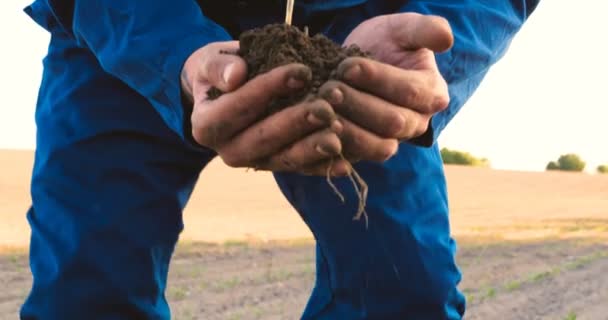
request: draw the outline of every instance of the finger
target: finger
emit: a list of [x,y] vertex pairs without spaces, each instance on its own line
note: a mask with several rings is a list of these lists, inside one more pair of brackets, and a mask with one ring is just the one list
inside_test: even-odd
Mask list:
[[214,100],[207,100],[196,103],[191,117],[192,123],[192,134],[198,143],[211,147],[220,145],[250,125],[268,112],[268,105],[274,98],[295,92],[305,86],[312,76],[309,68],[301,64],[290,64],[276,68],[249,81],[235,91],[225,94]]
[[301,169],[300,173],[304,175],[315,176],[326,176],[339,177],[346,176],[350,174],[352,170],[352,166],[347,160],[339,158],[334,158],[336,159],[324,160],[320,162]]
[[240,57],[235,54],[231,54],[228,52],[236,52],[239,47],[239,41],[230,41],[226,42],[219,42],[210,44],[202,56],[199,75],[201,80],[212,86],[217,88],[224,92],[230,92],[237,88],[246,80],[247,72],[247,66],[245,61]]
[[328,160],[340,154],[342,150],[342,146],[340,140],[336,134],[327,128],[326,130],[319,131],[307,136],[279,153],[274,155],[263,161],[256,162],[256,167],[266,170],[294,172],[300,172],[314,164],[318,163],[324,160]]
[[426,114],[421,114],[413,110],[395,105],[387,101],[361,91],[352,88],[342,82],[334,81],[329,81],[320,88],[320,95],[326,99],[334,108],[337,113],[355,123],[360,127],[368,130],[383,138],[402,139],[408,139],[414,136],[418,136],[426,131],[426,121],[428,117]]
[[392,30],[393,40],[397,42],[402,48],[409,50],[415,50],[423,48],[429,49],[435,52],[444,52],[452,47],[454,40],[451,28],[448,21],[444,17],[429,15],[425,15],[409,12],[390,15],[387,17],[388,29]]
[[[325,100],[319,99],[310,101],[306,101],[299,104],[282,110],[258,122],[241,132],[227,143],[222,149],[223,156],[231,160],[228,161],[242,163],[238,160],[233,160],[244,154],[249,156],[244,162],[265,158],[278,152],[316,130],[329,126],[337,118],[331,106]],[[333,127],[341,126],[338,121]]]
[[379,162],[383,162],[387,160],[397,152],[398,146],[398,141],[395,139],[388,139],[380,137],[360,127],[347,119],[340,118],[344,129],[343,129],[341,134],[339,135],[343,146],[343,154],[346,159],[350,161],[356,162],[360,160],[365,160]]
[[337,73],[341,80],[356,88],[367,92],[389,101],[396,105],[407,107],[423,113],[435,113],[446,108],[449,103],[449,94],[447,85],[439,73],[432,70],[408,70],[369,59],[357,57],[346,58],[338,67]]

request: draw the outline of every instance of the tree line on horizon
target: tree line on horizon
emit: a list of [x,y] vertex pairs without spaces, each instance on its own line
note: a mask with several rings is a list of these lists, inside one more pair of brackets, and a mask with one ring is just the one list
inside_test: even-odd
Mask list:
[[[442,159],[444,164],[448,164],[463,165],[479,167],[490,167],[490,161],[486,158],[477,157],[467,152],[449,149],[444,147],[440,151]],[[556,161],[550,161],[547,165],[545,170],[550,171],[556,170],[563,171],[582,172],[586,166],[586,162],[578,155],[573,153],[562,154]],[[608,174],[608,164],[604,164],[597,167],[596,171],[601,174]]]
[[467,152],[449,149],[444,147],[440,151],[443,162],[445,164],[465,165],[479,167],[490,167],[490,161],[486,158],[480,158],[473,155]]

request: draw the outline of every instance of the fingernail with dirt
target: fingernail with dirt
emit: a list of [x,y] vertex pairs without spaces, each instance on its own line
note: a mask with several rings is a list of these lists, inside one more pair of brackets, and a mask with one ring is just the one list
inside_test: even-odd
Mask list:
[[330,128],[334,133],[339,134],[343,132],[344,127],[341,121],[339,120],[334,120],[331,124]]
[[325,102],[322,104],[320,104],[311,110],[311,114],[313,114],[315,118],[320,120],[324,125],[329,126],[336,117],[335,113],[333,111],[330,106],[328,106]]
[[334,88],[325,94],[325,98],[330,104],[335,105],[341,104],[343,102],[344,98],[343,94],[341,90],[337,88]]
[[233,70],[234,68],[234,61],[226,66],[222,74],[222,79],[225,84],[228,84],[229,81]]
[[292,89],[298,89],[304,87],[305,83],[305,82],[299,79],[293,78],[295,77],[290,77],[287,81],[287,86]]
[[312,113],[310,113],[307,115],[307,119],[309,123],[315,126],[321,126],[325,123],[324,121],[320,119]]
[[311,70],[307,67],[300,67],[294,70],[289,73],[289,77],[287,81],[287,86],[290,88],[297,89],[301,88],[312,79],[312,74]]
[[354,65],[347,67],[341,74],[341,78],[344,80],[352,81],[353,80],[360,76],[362,70],[359,64],[354,64]]
[[315,148],[318,153],[324,156],[328,156],[335,155],[335,152],[331,152],[333,151],[327,149],[327,148],[320,145],[317,145]]

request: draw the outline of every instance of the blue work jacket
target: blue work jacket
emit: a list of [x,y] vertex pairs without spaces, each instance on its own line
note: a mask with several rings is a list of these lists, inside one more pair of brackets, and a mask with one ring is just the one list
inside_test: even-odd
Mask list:
[[[244,30],[268,23],[280,22],[284,17],[284,1],[276,0],[203,1],[181,0],[168,2],[159,0],[104,1],[100,0],[38,0],[25,10],[41,25],[51,31],[56,24],[83,46],[91,50],[106,71],[123,81],[150,101],[169,127],[185,140],[190,133],[184,130],[184,112],[180,92],[180,73],[184,62],[193,51],[211,42],[233,40]],[[356,25],[366,17],[395,12],[416,12],[443,16],[449,20],[455,37],[455,45],[451,50],[436,57],[440,71],[448,83],[451,101],[448,109],[433,118],[431,128],[419,144],[430,145],[476,89],[488,70],[505,52],[514,36],[536,6],[538,1],[528,0],[495,1],[481,0],[424,0],[416,1],[394,0],[332,0],[326,1],[302,0],[296,2],[294,25],[309,25],[311,32],[322,32],[340,43]]]
[[[38,138],[32,185],[33,205],[27,216],[32,227],[31,262],[35,284],[22,312],[24,319],[39,319],[32,315],[54,319],[91,319],[90,315],[122,309],[145,318],[168,319],[169,311],[164,295],[169,258],[182,227],[181,214],[200,171],[214,154],[194,144],[190,135],[188,110],[181,103],[180,73],[185,60],[197,49],[211,42],[236,39],[243,30],[284,20],[284,1],[102,0],[37,0],[25,11],[52,35],[36,111]],[[369,225],[351,221],[358,205],[349,179],[336,179],[335,183],[348,200],[342,204],[323,178],[278,173],[274,174],[282,192],[308,225],[317,240],[317,281],[303,318],[308,319],[460,319],[464,311],[464,297],[455,289],[461,277],[454,260],[455,245],[450,235],[446,181],[436,139],[477,88],[491,66],[503,56],[515,35],[538,3],[530,0],[318,0],[297,0],[293,22],[299,26],[307,25],[312,33],[321,32],[339,43],[362,21],[378,15],[399,12],[414,12],[443,16],[449,21],[456,41],[449,51],[435,55],[439,69],[449,86],[450,102],[448,108],[433,117],[430,128],[423,136],[400,145],[398,154],[383,164],[361,162],[355,167],[370,187],[367,209]]]

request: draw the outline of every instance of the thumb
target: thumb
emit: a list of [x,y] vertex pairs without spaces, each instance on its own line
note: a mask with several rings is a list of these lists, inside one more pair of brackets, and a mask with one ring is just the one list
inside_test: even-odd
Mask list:
[[237,51],[239,45],[238,41],[232,41],[228,42],[219,42],[208,45],[202,54],[198,80],[208,83],[209,85],[217,88],[224,92],[232,91],[239,87],[246,80],[247,72],[247,66],[245,61],[240,57],[232,53]]
[[454,40],[451,28],[447,20],[443,17],[430,15],[424,15],[416,13],[402,13],[389,16],[387,21],[389,30],[392,30],[392,34],[395,41],[403,48],[409,50],[415,50],[423,48],[429,49],[435,52],[442,52],[446,51],[452,47]]

